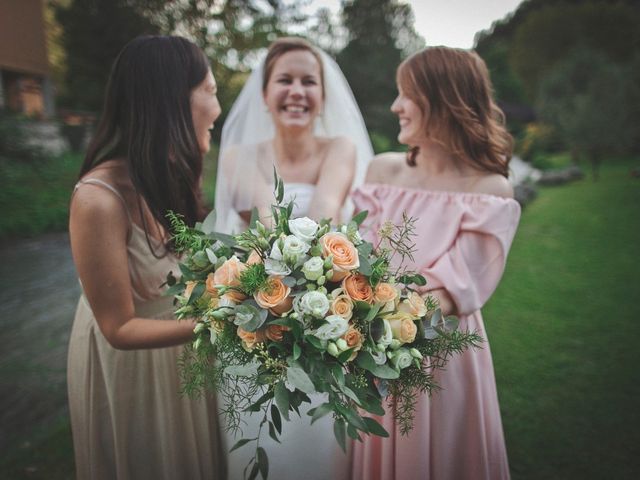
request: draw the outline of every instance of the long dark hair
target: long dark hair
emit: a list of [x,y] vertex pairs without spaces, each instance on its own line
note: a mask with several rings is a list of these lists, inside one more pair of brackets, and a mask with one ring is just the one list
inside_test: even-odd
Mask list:
[[[203,161],[203,156],[199,148],[193,124],[190,103],[191,91],[205,79],[210,66],[204,54],[193,42],[174,36],[141,36],[129,42],[119,54],[113,65],[107,87],[103,111],[94,136],[90,144],[80,172],[80,178],[104,161],[115,158],[123,158],[136,193],[143,198],[155,220],[168,232],[171,228],[166,215],[169,209],[183,216],[188,225],[192,225],[203,217],[200,187]],[[156,254],[149,240],[148,229],[142,215],[143,225],[150,248]]]
[[[506,129],[504,115],[494,101],[492,87],[487,67],[483,60],[474,52],[444,47],[428,47],[405,60],[398,68],[397,81],[402,90],[424,111],[429,112],[426,128],[429,137],[445,146],[462,160],[482,170],[500,174],[508,178],[508,164],[511,158],[513,139]],[[415,160],[418,150],[413,146],[408,155],[408,163],[415,166]]]

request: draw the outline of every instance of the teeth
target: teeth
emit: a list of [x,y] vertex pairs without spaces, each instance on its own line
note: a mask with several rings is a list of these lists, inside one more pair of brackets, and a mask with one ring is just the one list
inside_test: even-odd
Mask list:
[[299,106],[285,106],[284,110],[289,112],[296,113],[302,113],[306,111],[307,110],[305,107]]

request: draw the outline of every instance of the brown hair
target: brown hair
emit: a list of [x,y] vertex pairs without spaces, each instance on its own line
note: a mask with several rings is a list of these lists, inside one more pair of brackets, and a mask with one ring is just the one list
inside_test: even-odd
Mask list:
[[306,51],[312,54],[316,59],[320,68],[320,80],[324,99],[325,88],[324,81],[324,69],[321,57],[317,50],[308,42],[302,38],[296,37],[283,37],[274,41],[270,46],[264,64],[262,88],[264,93],[276,62],[285,54],[292,51]]
[[[172,229],[166,214],[170,210],[184,217],[185,221],[190,227],[203,218],[200,184],[203,162],[192,120],[190,101],[191,91],[204,80],[209,69],[208,61],[203,52],[193,43],[183,38],[174,36],[143,36],[130,41],[119,54],[113,65],[107,87],[103,112],[80,171],[79,178],[108,159],[123,157],[135,190],[144,200],[154,218],[168,233]],[[148,244],[153,254],[157,256],[149,238],[147,224],[143,223]],[[174,249],[170,243],[167,248]]]
[[[429,138],[442,144],[463,161],[481,169],[508,177],[508,165],[512,152],[513,139],[505,127],[504,114],[494,102],[492,88],[487,67],[483,60],[474,52],[444,47],[429,47],[411,56],[398,67],[397,80],[400,89],[424,111],[428,111],[428,132]],[[417,150],[414,146],[407,156],[407,163],[415,165]]]

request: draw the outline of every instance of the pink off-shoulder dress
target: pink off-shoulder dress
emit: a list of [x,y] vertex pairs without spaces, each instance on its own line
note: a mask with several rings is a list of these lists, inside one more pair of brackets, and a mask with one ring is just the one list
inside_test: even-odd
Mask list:
[[480,309],[493,293],[502,275],[509,249],[519,221],[520,207],[515,200],[485,194],[432,191],[377,184],[366,184],[354,191],[353,198],[357,211],[368,210],[369,214],[365,224],[369,241],[376,241],[378,229],[386,220],[401,225],[403,212],[416,219],[416,247],[414,268],[426,277],[428,290],[445,287],[455,302],[460,320],[460,328],[478,332],[485,340],[481,348],[467,351],[452,358],[444,370],[435,375],[442,389],[431,396],[419,395],[413,429],[407,437],[401,435],[390,413],[379,420],[390,434],[390,438],[363,435],[363,442],[353,442],[350,461],[351,479],[374,480],[453,480],[478,479],[497,480],[510,478],[491,355]]

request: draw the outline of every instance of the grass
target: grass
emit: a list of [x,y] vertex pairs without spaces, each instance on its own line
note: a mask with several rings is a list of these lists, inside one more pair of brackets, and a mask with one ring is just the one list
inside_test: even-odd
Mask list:
[[71,193],[83,158],[80,154],[67,153],[58,157],[24,161],[0,157],[0,180],[3,186],[0,190],[0,210],[3,214],[0,218],[0,237],[23,236],[30,236],[50,231],[63,231],[67,229],[68,207]]
[[[513,480],[637,478],[640,471],[640,420],[637,405],[640,394],[640,301],[640,278],[638,256],[640,241],[640,179],[631,178],[628,173],[631,167],[640,165],[640,160],[626,160],[604,164],[599,182],[587,179],[564,186],[544,188],[524,212],[501,284],[484,311],[495,367]],[[15,479],[47,478],[53,480],[73,477],[73,463],[68,419],[62,418],[50,428],[34,434],[29,445],[14,445],[0,461],[0,477]]]
[[585,180],[565,186],[542,189],[538,198],[524,212],[501,285],[484,311],[493,353],[507,444],[514,479],[566,479],[637,478],[640,473],[640,423],[637,402],[640,397],[640,375],[637,367],[640,362],[640,302],[640,278],[638,256],[640,241],[640,181],[629,176],[629,169],[640,162],[628,160],[604,165],[600,181]]

